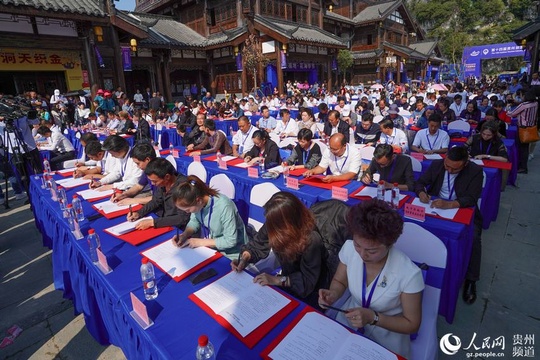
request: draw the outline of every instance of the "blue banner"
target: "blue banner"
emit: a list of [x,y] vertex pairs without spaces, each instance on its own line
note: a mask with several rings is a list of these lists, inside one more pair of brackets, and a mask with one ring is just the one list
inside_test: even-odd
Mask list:
[[130,47],[121,47],[122,56],[123,70],[126,71],[131,71],[132,69],[131,55],[131,51]]
[[97,46],[98,45],[94,45],[94,48],[96,56],[96,60],[100,68],[104,68],[105,67],[102,56],[101,55]]
[[241,53],[237,53],[239,54],[236,57],[236,64],[237,70],[238,72],[242,72],[243,70],[242,56]]
[[462,63],[465,69],[465,77],[472,76],[481,77],[481,60],[488,59],[497,59],[507,57],[524,57],[525,51],[521,46],[509,41],[508,43],[492,44],[481,45],[479,46],[465,47],[463,51]]

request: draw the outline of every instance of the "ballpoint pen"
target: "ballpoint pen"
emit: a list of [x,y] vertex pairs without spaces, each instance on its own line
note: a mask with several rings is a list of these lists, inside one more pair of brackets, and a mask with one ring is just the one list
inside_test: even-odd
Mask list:
[[129,213],[131,217],[133,215],[132,206],[130,203],[129,208]]
[[333,310],[340,312],[347,313],[350,311],[348,310],[346,310],[335,307],[328,305],[322,305],[321,307]]

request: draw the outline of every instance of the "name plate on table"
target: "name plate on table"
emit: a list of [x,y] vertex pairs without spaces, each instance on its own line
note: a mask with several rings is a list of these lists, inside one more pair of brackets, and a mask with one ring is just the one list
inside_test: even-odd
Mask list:
[[174,158],[178,158],[180,155],[180,153],[178,149],[173,149],[172,154],[172,155]]
[[155,323],[149,318],[146,307],[143,302],[141,302],[131,291],[130,294],[133,309],[130,314],[137,323],[145,330]]
[[258,172],[258,167],[248,167],[248,177],[254,178],[258,178],[259,177]]
[[424,154],[416,152],[412,152],[410,153],[411,157],[412,157],[420,161],[421,163],[424,159]]
[[426,217],[425,208],[421,206],[414,205],[407,202],[404,206],[404,217],[414,220],[424,222]]
[[96,248],[97,254],[99,267],[103,274],[107,275],[108,274],[112,272],[112,270],[108,264],[106,256],[104,255],[102,251],[98,248],[97,250]]
[[340,187],[332,186],[331,192],[332,194],[332,199],[335,199],[343,201],[347,201],[348,199],[348,190],[349,189]]
[[289,176],[288,176],[286,180],[286,187],[289,188],[296,190],[299,190],[299,180],[296,178]]
[[195,162],[199,162],[200,164],[201,160],[201,159],[200,155],[194,155],[193,157],[193,161]]
[[221,158],[222,159],[217,159],[218,164],[218,168],[224,170],[228,170],[227,164],[226,161]]

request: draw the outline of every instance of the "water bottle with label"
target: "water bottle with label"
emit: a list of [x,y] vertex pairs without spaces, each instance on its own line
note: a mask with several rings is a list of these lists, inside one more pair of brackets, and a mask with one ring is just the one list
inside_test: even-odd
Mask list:
[[264,157],[263,159],[262,157],[259,161],[258,165],[259,167],[259,176],[261,176],[265,171]]
[[398,183],[394,183],[393,186],[391,196],[391,204],[394,209],[398,209],[399,208],[400,196],[400,191]]
[[[67,197],[65,189],[61,186],[58,186],[57,191],[57,197],[60,208],[64,213],[65,208],[66,210],[67,204]],[[66,218],[67,217],[65,213],[64,214],[64,218]]]
[[72,204],[68,204],[66,207],[66,211],[67,219],[70,229],[70,231],[74,232],[76,231],[80,231],[80,229],[75,212],[73,210]]
[[218,149],[216,156],[216,157],[218,161],[218,164],[221,159],[222,161],[222,154]]
[[53,201],[57,201],[58,200],[57,189],[57,185],[55,181],[52,177],[49,177],[48,184],[49,184],[48,186],[50,190],[51,194],[51,197]]
[[144,257],[140,268],[141,277],[143,284],[143,288],[146,300],[152,300],[158,297],[158,290],[156,281],[155,277],[154,266],[150,263],[148,258]]
[[94,229],[90,229],[88,233],[87,242],[88,242],[89,250],[89,254],[92,262],[96,265],[99,263],[97,253],[97,249],[101,249],[99,236],[96,234]]
[[201,335],[198,340],[198,346],[196,352],[196,359],[199,360],[206,360],[215,359],[215,355],[214,348],[212,344],[208,339],[208,335]]
[[290,173],[290,169],[287,162],[284,162],[283,165],[283,173],[284,185],[288,184],[287,183],[287,179]]
[[49,186],[48,179],[49,177],[47,172],[45,171],[43,172],[41,188],[44,189],[49,189],[48,186]]
[[49,174],[53,173],[52,172],[51,168],[50,163],[47,158],[44,158],[43,161],[43,167],[44,171],[48,173]]
[[172,155],[173,155],[174,145],[171,143],[170,142],[169,149],[169,154]]
[[384,201],[385,199],[385,185],[383,180],[380,180],[377,187],[377,199],[380,200]]
[[81,200],[80,199],[77,195],[73,195],[72,200],[72,206],[75,213],[78,221],[79,223],[85,220],[85,217],[83,209]]

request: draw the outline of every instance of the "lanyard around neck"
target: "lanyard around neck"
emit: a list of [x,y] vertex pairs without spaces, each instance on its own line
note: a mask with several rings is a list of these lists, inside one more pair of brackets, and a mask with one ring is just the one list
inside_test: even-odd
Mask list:
[[439,136],[440,132],[440,130],[437,130],[437,134],[432,147],[432,145],[429,138],[429,130],[426,134],[426,139],[427,139],[430,150],[433,150],[433,147],[434,145],[435,146]]
[[200,222],[201,220],[201,226],[203,233],[203,237],[206,238],[210,238],[211,233],[210,226],[213,209],[214,201],[214,197],[211,197],[210,204],[209,214],[208,219],[208,224],[206,227],[204,224],[202,210],[201,213],[201,217]]
[[338,170],[339,170],[340,174],[342,173],[344,166],[346,163],[348,159],[349,153],[349,146],[347,143],[346,148],[347,154],[343,163],[342,162],[341,168],[339,168],[337,162],[338,158],[335,154],[334,156],[335,160],[335,165]]

